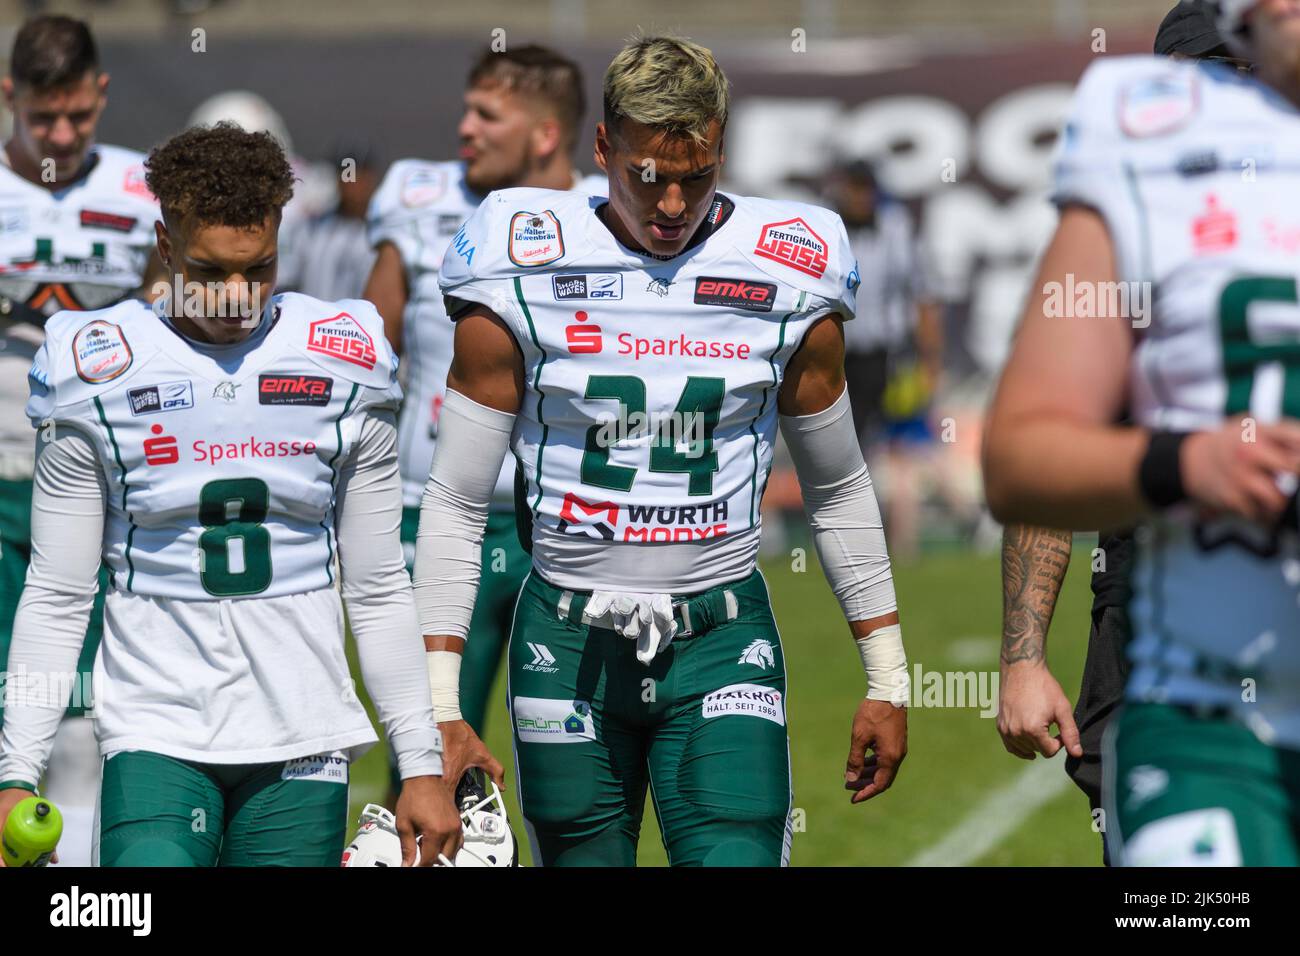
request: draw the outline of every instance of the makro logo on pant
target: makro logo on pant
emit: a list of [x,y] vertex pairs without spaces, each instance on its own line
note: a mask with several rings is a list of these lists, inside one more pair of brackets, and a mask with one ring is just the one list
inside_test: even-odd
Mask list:
[[523,743],[577,743],[596,740],[594,723],[589,702],[582,700],[553,699],[517,696],[513,700],[512,712],[518,740]]

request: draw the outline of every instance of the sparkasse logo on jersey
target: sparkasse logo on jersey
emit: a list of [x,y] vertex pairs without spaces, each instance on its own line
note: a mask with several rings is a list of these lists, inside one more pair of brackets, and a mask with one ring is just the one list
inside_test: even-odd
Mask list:
[[149,429],[155,437],[146,439],[143,443],[143,449],[146,463],[153,466],[159,466],[173,464],[179,462],[179,454],[177,440],[175,436],[163,434],[163,425],[155,424]]
[[750,280],[701,276],[696,279],[694,298],[695,304],[726,307],[755,312],[771,312],[776,298],[777,284]]
[[377,354],[373,340],[356,319],[345,311],[335,316],[313,322],[310,327],[308,350],[334,357],[369,370],[373,370],[377,362]]
[[[568,325],[565,329],[568,351],[573,354],[588,354],[602,352],[603,344],[600,325]],[[586,323],[589,319],[588,313],[584,311],[577,311],[574,316],[578,323]]]
[[764,225],[754,251],[756,255],[781,263],[816,278],[822,278],[828,265],[827,245],[800,216],[789,220]]
[[328,377],[293,374],[268,374],[264,373],[259,375],[259,403],[265,405],[297,405],[324,406],[331,402],[333,379]]

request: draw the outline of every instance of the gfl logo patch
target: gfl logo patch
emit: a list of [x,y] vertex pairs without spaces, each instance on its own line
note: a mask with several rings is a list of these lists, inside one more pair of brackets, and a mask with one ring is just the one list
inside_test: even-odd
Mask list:
[[143,447],[146,463],[150,465],[164,465],[177,463],[179,459],[177,440],[174,436],[163,434],[163,426],[159,424],[153,424],[150,430],[155,437],[147,438],[143,443]]
[[[601,352],[603,347],[600,326],[578,324],[567,326],[565,330],[568,351],[573,354],[588,354]],[[574,316],[578,323],[586,323],[589,318],[587,311],[577,311]]]

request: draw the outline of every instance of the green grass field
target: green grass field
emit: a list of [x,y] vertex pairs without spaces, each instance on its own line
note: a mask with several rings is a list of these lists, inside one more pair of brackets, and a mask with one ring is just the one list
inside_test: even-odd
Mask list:
[[[763,562],[788,663],[788,712],[797,814],[791,864],[802,866],[902,865],[917,862],[981,865],[1099,865],[1100,837],[1092,830],[1086,798],[1064,778],[1062,758],[1030,764],[1008,755],[1000,743],[993,716],[982,717],[979,701],[967,699],[967,707],[912,706],[909,713],[909,754],[891,791],[861,806],[851,806],[842,782],[851,716],[864,689],[863,675],[840,611],[815,561],[803,572],[793,572],[789,560]],[[984,689],[996,698],[1001,592],[997,556],[937,555],[895,570],[903,630],[915,686],[918,663],[924,672],[984,672]],[[1086,648],[1089,617],[1088,550],[1077,548],[1049,639],[1049,661],[1071,700],[1076,696]],[[385,749],[376,746],[355,765],[352,784],[352,824],[365,801],[381,801],[386,787]],[[509,785],[513,772],[503,679],[495,689],[486,743],[506,766]],[[648,806],[639,855],[641,865],[662,866],[667,862],[652,811]],[[506,795],[526,866],[531,862],[514,794]]]

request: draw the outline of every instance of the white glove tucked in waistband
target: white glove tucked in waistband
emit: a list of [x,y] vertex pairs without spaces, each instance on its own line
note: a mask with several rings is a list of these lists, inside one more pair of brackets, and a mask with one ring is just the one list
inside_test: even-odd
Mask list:
[[647,593],[594,591],[583,611],[583,624],[612,629],[619,635],[637,642],[636,657],[642,664],[649,665],[656,655],[668,647],[677,631],[671,595],[664,593]]

